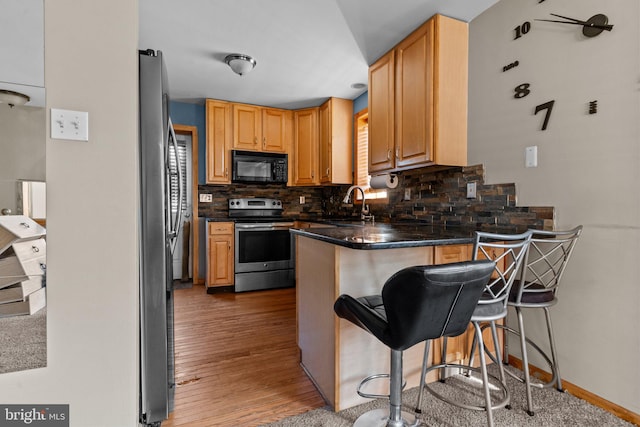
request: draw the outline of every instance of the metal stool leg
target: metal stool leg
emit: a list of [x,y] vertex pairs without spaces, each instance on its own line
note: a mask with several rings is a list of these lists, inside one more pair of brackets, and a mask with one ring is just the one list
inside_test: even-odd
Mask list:
[[473,322],[474,327],[476,331],[477,340],[478,344],[478,350],[480,359],[481,371],[482,378],[484,391],[485,403],[487,415],[487,423],[488,427],[493,427],[493,418],[489,386],[489,382],[486,363],[486,358],[484,352],[484,345],[481,328],[478,322]]
[[[448,340],[446,336],[442,338],[442,344],[441,359],[440,363],[444,365],[446,365],[447,344]],[[441,382],[445,382],[446,376],[446,368],[443,367],[439,372],[439,381]]]
[[555,341],[552,326],[549,308],[548,307],[544,307],[546,321],[547,323],[547,328],[548,332],[553,364],[553,369],[556,376],[556,387],[558,391],[564,392],[561,379],[558,359],[556,351]]
[[534,415],[532,398],[530,377],[528,360],[528,356],[526,344],[526,338],[525,333],[523,316],[522,311],[520,307],[515,307],[516,312],[518,321],[518,325],[520,338],[520,342],[522,359],[522,368],[524,376],[525,387],[527,403],[527,411],[528,415],[532,416]]
[[424,352],[422,369],[420,382],[419,391],[417,402],[415,410],[416,413],[421,414],[422,400],[423,393],[426,381],[427,366],[430,344],[430,340],[425,340],[425,348]]
[[387,409],[377,409],[366,412],[359,417],[354,424],[354,427],[414,427],[419,425],[420,421],[412,414],[402,411],[401,402],[402,394],[402,359],[403,355],[402,351],[395,350],[391,350],[390,377],[390,383],[389,406]]

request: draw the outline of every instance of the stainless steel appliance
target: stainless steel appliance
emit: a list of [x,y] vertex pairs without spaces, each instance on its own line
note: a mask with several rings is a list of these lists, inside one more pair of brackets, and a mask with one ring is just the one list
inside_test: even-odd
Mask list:
[[172,191],[172,182],[182,189],[180,168],[171,168],[170,164],[178,165],[177,159],[170,161],[170,153],[177,154],[176,140],[169,116],[169,101],[166,70],[161,51],[139,51],[139,80],[140,132],[139,147],[140,169],[140,304],[140,397],[139,422],[145,426],[159,426],[173,409],[174,385],[173,295],[172,282],[172,251],[175,246],[178,227],[181,221],[181,196],[179,191],[176,198],[178,205],[174,216],[169,202]]
[[229,217],[235,219],[235,252],[234,257],[235,279],[235,292],[278,288],[295,286],[294,238],[288,231],[293,226],[293,222],[282,218],[282,204],[280,200],[264,198],[229,199]]
[[288,159],[287,154],[277,153],[266,153],[236,150],[232,150],[232,182],[237,183],[270,184],[286,184],[288,177]]

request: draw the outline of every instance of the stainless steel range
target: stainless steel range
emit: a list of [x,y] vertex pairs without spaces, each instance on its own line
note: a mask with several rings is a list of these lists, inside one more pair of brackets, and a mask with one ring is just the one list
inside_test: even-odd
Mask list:
[[229,200],[229,217],[235,219],[235,253],[234,257],[235,277],[235,291],[239,292],[288,287],[295,287],[294,237],[288,232],[293,225],[293,221],[282,218],[283,207],[281,200],[265,198],[241,198]]

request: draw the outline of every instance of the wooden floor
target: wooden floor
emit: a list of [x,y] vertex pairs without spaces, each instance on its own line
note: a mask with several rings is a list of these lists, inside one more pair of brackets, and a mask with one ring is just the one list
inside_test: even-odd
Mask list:
[[162,423],[162,427],[187,426],[257,426],[324,406],[325,403],[300,366],[296,337],[295,288],[242,293],[207,294],[202,285],[195,285],[190,289],[182,289],[174,291],[175,299],[176,402],[174,411],[168,420]]

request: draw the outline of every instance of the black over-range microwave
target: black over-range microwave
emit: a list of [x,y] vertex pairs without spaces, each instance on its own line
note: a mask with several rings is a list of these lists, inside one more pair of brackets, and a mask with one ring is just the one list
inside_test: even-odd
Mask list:
[[277,153],[268,153],[236,150],[232,150],[232,182],[236,183],[275,184],[286,184],[288,179],[288,158],[287,154]]

